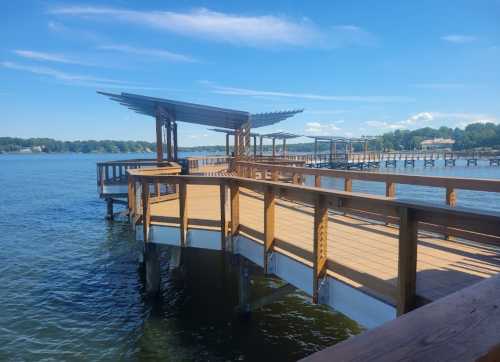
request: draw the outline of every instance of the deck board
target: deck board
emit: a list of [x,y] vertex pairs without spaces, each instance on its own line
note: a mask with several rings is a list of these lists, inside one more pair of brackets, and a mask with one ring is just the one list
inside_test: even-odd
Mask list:
[[[500,272],[500,252],[497,248],[481,245],[444,240],[428,234],[419,234],[417,268],[417,294],[428,300],[435,300],[476,282]],[[345,267],[384,281],[395,287],[397,281],[398,241],[398,228],[343,215],[330,213],[328,229],[328,259]],[[277,199],[276,210],[276,238],[310,253],[313,247],[313,211],[311,207]],[[197,219],[219,222],[220,218],[219,197],[219,186],[210,186],[187,185],[187,207],[189,221],[194,228]],[[244,230],[248,230],[252,238],[261,240],[264,229],[263,218],[263,196],[247,189],[240,189],[240,222]],[[178,200],[174,200],[152,205],[152,215],[161,216],[178,217],[179,212]],[[329,270],[329,273],[356,287],[364,288],[368,287],[339,274],[334,270]]]

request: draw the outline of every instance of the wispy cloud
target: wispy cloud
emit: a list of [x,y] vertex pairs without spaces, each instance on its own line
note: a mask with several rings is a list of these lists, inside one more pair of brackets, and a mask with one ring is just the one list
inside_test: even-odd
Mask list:
[[379,103],[402,102],[414,102],[413,98],[401,96],[372,96],[330,95],[326,95],[310,93],[296,93],[276,91],[266,91],[232,87],[220,86],[210,82],[205,81],[201,83],[210,87],[213,93],[227,95],[261,97],[292,98],[307,100],[327,101],[346,102],[368,102]]
[[0,62],[0,66],[9,69],[26,72],[54,79],[70,85],[99,88],[133,89],[150,90],[164,90],[164,88],[151,87],[119,80],[88,75],[83,75],[64,72],[50,67],[36,66],[26,65],[7,61]]
[[128,54],[139,55],[156,58],[172,62],[180,62],[193,63],[198,61],[190,56],[182,54],[172,52],[161,49],[132,47],[134,46],[115,44],[113,45],[105,45],[97,47],[102,50],[114,51],[123,53]]
[[441,37],[441,40],[451,43],[457,44],[461,44],[470,43],[476,41],[477,39],[476,37],[468,35],[452,34],[448,34],[450,35],[445,35]]
[[158,11],[141,11],[121,9],[109,7],[79,6],[65,6],[52,9],[51,14],[69,15],[90,18],[106,19],[141,25],[164,30],[187,36],[208,39],[236,44],[254,46],[278,44],[297,46],[307,45],[318,41],[323,34],[309,21],[305,19],[299,21],[295,21],[280,17],[270,15],[254,16],[247,16],[217,12],[206,9],[196,9],[186,12]]
[[378,45],[378,38],[373,34],[369,32],[358,26],[352,25],[339,25],[333,27],[331,32],[329,32],[329,41],[333,47],[359,46],[374,46]]
[[61,63],[67,64],[88,65],[92,65],[91,63],[87,63],[67,56],[63,54],[55,53],[42,52],[30,50],[13,50],[13,53],[21,57],[33,60],[42,61]]

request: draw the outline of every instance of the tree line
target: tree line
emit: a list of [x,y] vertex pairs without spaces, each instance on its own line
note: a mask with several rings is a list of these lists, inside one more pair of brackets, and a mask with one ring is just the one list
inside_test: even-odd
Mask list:
[[[446,127],[434,128],[427,127],[414,130],[397,130],[383,134],[369,143],[369,150],[409,150],[419,148],[422,140],[437,138],[450,138],[455,139],[454,150],[489,148],[500,149],[500,126],[493,123],[475,123],[467,126],[463,129]],[[91,140],[83,141],[60,141],[49,138],[26,138],[0,137],[0,152],[19,152],[25,149],[50,153],[62,153],[66,152],[79,153],[136,153],[151,152],[156,149],[155,143],[140,141]],[[181,147],[179,151],[190,151],[216,153],[225,153],[225,146],[213,146]],[[314,149],[314,142],[290,144],[286,148],[291,152],[305,152],[312,153]],[[329,145],[325,143],[319,143],[319,152],[329,150]],[[354,144],[355,151],[360,151],[364,145]],[[268,153],[271,149],[271,145],[265,145],[264,150]],[[281,147],[280,142],[276,142],[277,148]]]

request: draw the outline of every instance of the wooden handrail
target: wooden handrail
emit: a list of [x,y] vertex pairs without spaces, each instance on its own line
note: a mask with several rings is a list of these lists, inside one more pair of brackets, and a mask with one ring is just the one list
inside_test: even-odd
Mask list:
[[500,276],[497,275],[447,296],[411,312],[402,317],[386,323],[379,327],[356,336],[304,358],[301,362],[352,361],[485,361],[500,361],[500,307],[498,302],[500,298]]
[[[272,250],[276,241],[274,237],[274,200],[278,198],[310,205],[314,208],[314,227],[313,256],[305,256],[313,266],[313,297],[317,300],[319,281],[324,275],[329,262],[326,258],[326,239],[328,224],[325,220],[327,209],[343,212],[355,210],[366,213],[382,213],[398,220],[400,224],[399,233],[398,284],[396,294],[389,291],[388,300],[396,296],[397,314],[403,314],[413,309],[416,304],[416,293],[417,227],[423,223],[436,222],[445,227],[456,228],[493,237],[500,238],[500,213],[422,203],[396,200],[388,197],[310,187],[298,184],[290,184],[272,181],[251,179],[235,176],[203,176],[181,175],[156,174],[142,170],[130,170],[129,175],[129,182],[142,186],[143,214],[144,241],[147,240],[150,218],[150,197],[143,194],[150,192],[149,185],[158,183],[182,185],[182,196],[179,201],[181,213],[179,219],[183,234],[187,228],[187,210],[184,204],[188,190],[185,185],[217,185],[223,190],[226,186],[230,188],[231,222],[230,234],[231,239],[237,235],[240,229],[239,218],[239,201],[240,187],[264,194],[264,210],[263,215],[265,227],[263,265],[267,265],[268,255]],[[221,232],[227,233],[225,221],[221,219]],[[213,207],[221,207],[225,203],[221,195],[221,204]],[[129,191],[134,192],[135,187],[129,187]],[[135,198],[135,194],[129,196]],[[221,209],[221,215],[225,215]]]

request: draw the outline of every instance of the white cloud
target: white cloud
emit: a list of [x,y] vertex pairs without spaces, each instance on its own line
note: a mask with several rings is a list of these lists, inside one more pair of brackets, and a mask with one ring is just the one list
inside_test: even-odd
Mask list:
[[351,102],[389,103],[396,102],[398,103],[413,102],[413,98],[401,96],[356,96],[334,95],[327,95],[307,93],[297,93],[274,91],[266,91],[232,87],[220,86],[206,81],[201,83],[212,87],[212,92],[218,94],[242,96],[262,97],[262,96],[282,98],[292,98],[308,100],[328,101]]
[[115,45],[105,45],[97,47],[102,50],[106,50],[119,52],[123,53],[128,54],[140,55],[148,57],[153,57],[173,62],[185,62],[190,63],[197,62],[197,60],[190,56],[172,52],[163,49],[145,48],[134,47],[127,45],[113,44]]
[[321,32],[308,20],[294,21],[280,17],[270,15],[256,16],[246,16],[217,12],[202,8],[186,12],[158,11],[141,11],[129,10],[107,7],[79,6],[68,6],[52,9],[51,14],[69,15],[89,18],[107,19],[136,24],[168,31],[187,36],[209,39],[229,43],[254,46],[279,44],[295,46],[302,46],[318,42],[322,36]]
[[67,64],[90,65],[90,63],[86,63],[76,59],[74,59],[63,54],[42,52],[29,50],[13,50],[12,52],[21,57],[34,60],[61,63]]
[[467,35],[454,34],[450,34],[441,37],[442,40],[450,43],[459,44],[471,43],[477,40],[477,38],[473,36]]
[[445,125],[449,127],[456,127],[463,128],[472,123],[499,123],[496,117],[484,114],[465,113],[455,112],[421,112],[407,118],[405,120],[393,122],[381,121],[373,121],[373,120],[364,122],[365,125],[379,131],[387,131],[399,129],[415,129],[425,127],[431,124],[435,127]]
[[308,122],[305,126],[305,132],[311,134],[330,135],[340,130],[340,128],[336,126],[335,122],[330,123],[326,124],[318,122]]

